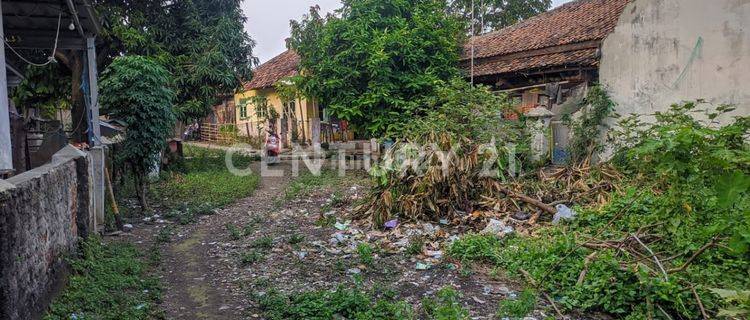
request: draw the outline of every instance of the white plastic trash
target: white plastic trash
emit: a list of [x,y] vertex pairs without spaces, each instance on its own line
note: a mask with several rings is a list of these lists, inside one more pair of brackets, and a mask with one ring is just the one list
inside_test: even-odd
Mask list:
[[562,220],[574,220],[577,215],[577,213],[573,210],[565,205],[561,204],[560,204],[556,206],[557,212],[553,217],[553,221],[552,222],[553,224],[557,224]]

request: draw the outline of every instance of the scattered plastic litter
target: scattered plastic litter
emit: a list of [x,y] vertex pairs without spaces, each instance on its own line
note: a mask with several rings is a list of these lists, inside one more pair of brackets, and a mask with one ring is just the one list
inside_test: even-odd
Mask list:
[[336,222],[335,224],[335,228],[342,231],[347,230],[349,228],[349,224],[348,222],[346,223]]
[[506,235],[514,231],[513,227],[507,226],[504,222],[495,219],[491,219],[488,224],[485,228],[481,233],[483,234]]
[[416,266],[416,270],[424,271],[425,270],[429,270],[432,266],[429,264],[418,262],[417,262]]
[[554,216],[553,219],[552,223],[554,224],[558,224],[561,220],[574,220],[577,215],[577,213],[565,205],[561,204],[560,204],[556,206],[557,212]]
[[396,219],[392,220],[385,222],[384,227],[388,229],[393,229],[397,227],[398,225],[398,221],[399,220]]

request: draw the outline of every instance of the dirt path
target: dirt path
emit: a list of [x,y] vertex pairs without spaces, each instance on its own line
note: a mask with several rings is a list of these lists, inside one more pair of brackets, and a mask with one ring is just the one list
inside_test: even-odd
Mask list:
[[[458,262],[446,259],[430,260],[430,256],[404,252],[402,243],[401,250],[394,250],[393,232],[385,233],[354,225],[342,231],[329,224],[319,223],[322,216],[330,215],[340,222],[345,221],[356,200],[365,194],[364,178],[349,177],[281,201],[291,180],[290,165],[284,164],[277,168],[287,170],[285,177],[264,177],[259,187],[251,196],[190,225],[156,224],[138,225],[133,233],[144,246],[150,247],[164,229],[172,229],[171,242],[161,245],[162,258],[160,264],[163,288],[163,308],[166,319],[263,319],[257,298],[272,290],[288,295],[313,290],[331,290],[341,286],[365,289],[386,288],[396,293],[399,300],[406,301],[418,309],[423,298],[433,297],[440,288],[452,287],[461,292],[461,304],[469,310],[473,319],[493,319],[499,301],[517,296],[519,286],[493,274],[492,270],[477,266],[465,271]],[[365,241],[377,249],[372,263],[364,266],[357,252],[357,246]],[[395,233],[423,232],[422,226],[398,228]],[[432,263],[427,270],[416,268],[420,263]],[[538,311],[534,315],[541,319],[550,314]],[[229,223],[238,231],[233,234],[226,228]],[[441,229],[436,225],[428,225],[424,229]]]
[[[239,286],[235,269],[236,259],[226,254],[226,246],[230,246],[226,224],[240,225],[258,212],[268,212],[274,205],[274,200],[285,188],[289,177],[268,177],[263,179],[252,195],[210,216],[202,216],[197,223],[190,225],[157,224],[137,226],[133,234],[143,244],[152,244],[159,233],[166,228],[173,230],[170,242],[161,246],[161,261],[160,265],[163,288],[163,308],[167,319],[244,319],[249,317],[246,311],[249,305],[248,299]],[[288,170],[285,165],[279,167]]]

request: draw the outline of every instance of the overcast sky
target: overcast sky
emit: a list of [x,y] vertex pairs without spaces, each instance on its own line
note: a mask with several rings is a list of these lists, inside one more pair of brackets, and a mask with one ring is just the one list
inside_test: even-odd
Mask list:
[[[243,9],[248,19],[245,27],[252,38],[257,42],[253,54],[258,57],[262,63],[285,51],[285,40],[289,35],[289,21],[293,19],[298,20],[309,11],[309,7],[319,4],[323,12],[331,12],[341,6],[340,0],[244,0]],[[553,0],[553,7],[569,1],[571,0]]]

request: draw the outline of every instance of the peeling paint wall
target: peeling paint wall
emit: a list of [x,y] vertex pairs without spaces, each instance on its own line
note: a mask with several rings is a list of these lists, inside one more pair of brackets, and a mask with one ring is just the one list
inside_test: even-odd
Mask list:
[[735,104],[737,108],[733,115],[750,115],[750,0],[634,0],[625,9],[614,32],[603,42],[600,72],[600,81],[607,89],[618,106],[617,112],[624,115],[633,113],[646,115],[667,109],[671,104],[702,99],[711,104]]

